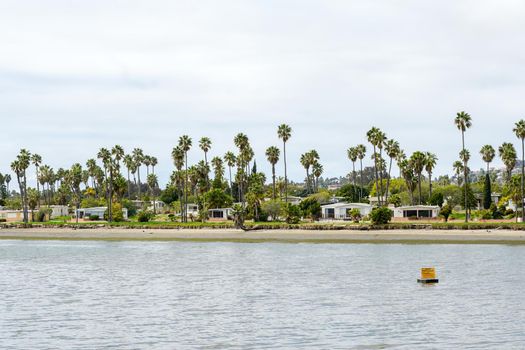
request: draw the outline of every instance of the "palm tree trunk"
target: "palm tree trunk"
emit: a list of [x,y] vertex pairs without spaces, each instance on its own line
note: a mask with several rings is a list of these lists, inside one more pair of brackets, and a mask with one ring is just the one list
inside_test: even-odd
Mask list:
[[188,173],[188,169],[187,150],[185,153],[185,172],[184,191],[184,222],[187,222],[187,191]]
[[130,183],[131,185],[130,178],[130,171],[128,167],[127,172],[127,180],[128,178],[127,187],[127,191],[128,199],[130,199],[131,198],[130,193]]
[[[465,160],[464,162],[464,179],[465,199],[465,221],[467,224],[468,220],[468,199],[467,188],[468,184],[467,169],[467,164]],[[464,131],[462,131],[462,148],[464,154],[465,148],[464,135]]]
[[429,201],[432,195],[432,173],[430,172],[428,172],[429,178]]
[[[383,202],[383,193],[384,195],[383,188],[383,173],[382,168],[380,171],[379,169],[380,185],[380,200],[382,204],[387,204]],[[381,162],[382,159],[382,149],[380,149],[379,158]]]
[[353,192],[354,196],[353,196],[352,200],[354,200],[356,193],[356,176],[355,167],[355,163],[353,160],[352,165],[352,174],[353,188]]
[[283,148],[284,164],[285,182],[284,191],[285,189],[285,203],[288,203],[288,199],[287,182],[288,184],[287,177],[287,170],[286,151],[286,142],[283,141]]
[[275,169],[275,165],[276,164],[272,163],[272,181],[273,187],[273,200],[277,199],[276,198],[276,183],[275,178],[276,180]]
[[390,157],[390,161],[388,175],[386,187],[385,202],[387,205],[388,203],[389,188],[390,184],[391,171],[392,165],[392,157]]
[[140,166],[141,165],[137,166],[137,170],[138,186],[138,198],[140,201],[141,197],[141,188],[140,171]]
[[378,205],[381,206],[381,199],[379,195],[378,175],[377,168],[377,157],[375,144],[373,148],[374,154],[374,176],[376,192],[377,197],[378,201]]
[[229,178],[230,190],[230,194],[233,198],[232,180],[231,169],[231,166],[228,166],[229,170]]
[[523,183],[525,175],[525,169],[523,164],[525,161],[525,140],[523,137],[521,140],[521,204],[521,222],[525,222],[525,211],[523,207],[523,197],[524,199],[523,192]]
[[419,205],[421,205],[421,193],[422,195],[421,186],[421,173],[418,173],[418,186],[419,198],[418,202],[419,200]]
[[360,157],[360,181],[359,198],[359,202],[361,202],[362,198],[363,179],[363,171],[362,160]]
[[306,170],[306,174],[307,174],[306,178],[307,194],[310,194],[310,180],[309,171],[307,167]]

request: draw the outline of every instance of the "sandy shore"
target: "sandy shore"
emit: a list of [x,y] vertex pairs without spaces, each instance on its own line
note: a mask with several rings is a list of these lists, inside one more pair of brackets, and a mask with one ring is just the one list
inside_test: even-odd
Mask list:
[[242,242],[282,242],[295,243],[304,242],[327,243],[412,243],[416,244],[431,243],[466,243],[489,244],[525,244],[525,231],[499,230],[393,230],[363,231],[347,230],[329,231],[307,230],[262,230],[246,232],[233,229],[130,229],[114,228],[80,229],[48,228],[33,228],[31,229],[0,229],[0,239],[38,239],[47,240],[51,239],[66,240],[152,240],[167,241],[171,240],[186,241],[219,241]]

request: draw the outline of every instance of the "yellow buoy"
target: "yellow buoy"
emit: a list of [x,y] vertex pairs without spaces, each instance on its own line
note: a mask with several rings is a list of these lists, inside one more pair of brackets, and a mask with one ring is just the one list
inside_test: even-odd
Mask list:
[[436,276],[435,268],[431,267],[423,267],[425,268],[421,268],[421,278],[417,280],[420,283],[438,283],[439,281]]

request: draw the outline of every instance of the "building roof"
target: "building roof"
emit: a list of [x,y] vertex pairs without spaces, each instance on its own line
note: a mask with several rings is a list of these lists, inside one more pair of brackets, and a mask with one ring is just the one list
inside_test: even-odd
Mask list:
[[394,209],[407,210],[412,210],[423,209],[430,210],[437,209],[441,208],[439,206],[423,205],[415,205],[411,206],[401,206]]
[[355,203],[341,202],[337,202],[335,203],[327,204],[320,206],[323,207],[331,208],[348,207],[371,207],[371,205],[366,203]]

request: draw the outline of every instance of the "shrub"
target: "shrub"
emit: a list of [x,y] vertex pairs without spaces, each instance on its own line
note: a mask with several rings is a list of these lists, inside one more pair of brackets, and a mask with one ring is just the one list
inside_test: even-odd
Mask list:
[[350,211],[349,215],[354,223],[359,223],[359,222],[361,218],[361,214],[359,210],[360,209],[355,208]]
[[[112,206],[112,218],[114,222],[120,222],[124,221],[123,213],[122,209],[122,205],[119,203],[113,203]],[[107,208],[104,214],[104,219],[107,220],[108,220],[108,211]]]
[[168,214],[168,220],[172,222],[175,222],[176,221],[176,217],[173,213],[169,213],[171,214]]
[[391,221],[392,215],[392,211],[389,209],[385,207],[377,207],[379,208],[374,208],[370,214],[370,217],[373,225],[382,225],[387,224]]
[[6,219],[4,218],[0,218],[0,222],[6,222]]
[[283,209],[284,202],[283,202],[279,200],[269,200],[271,201],[266,201],[262,203],[262,210],[266,215],[271,217],[272,221],[278,221],[282,213]]
[[444,202],[444,197],[442,193],[440,192],[434,192],[430,198],[429,200],[429,204],[432,205],[436,205],[440,207],[442,207]]
[[451,205],[447,204],[445,204],[442,208],[440,212],[440,216],[441,216],[444,218],[445,222],[448,222],[448,219],[452,212],[452,208]]
[[151,211],[143,210],[138,213],[137,218],[138,222],[148,222],[153,219],[155,215]]
[[286,204],[284,211],[285,219],[286,223],[291,224],[296,224],[300,222],[301,216],[301,209],[296,205],[289,203]]
[[317,221],[321,216],[321,207],[318,201],[314,198],[308,198],[304,200],[299,204],[299,207],[305,217],[308,217],[315,221]]
[[94,221],[95,221],[99,220],[99,216],[97,215],[89,215],[89,220]]
[[37,213],[36,218],[36,222],[44,222],[46,218],[46,216],[50,216],[52,212],[52,210],[48,208],[41,208]]

